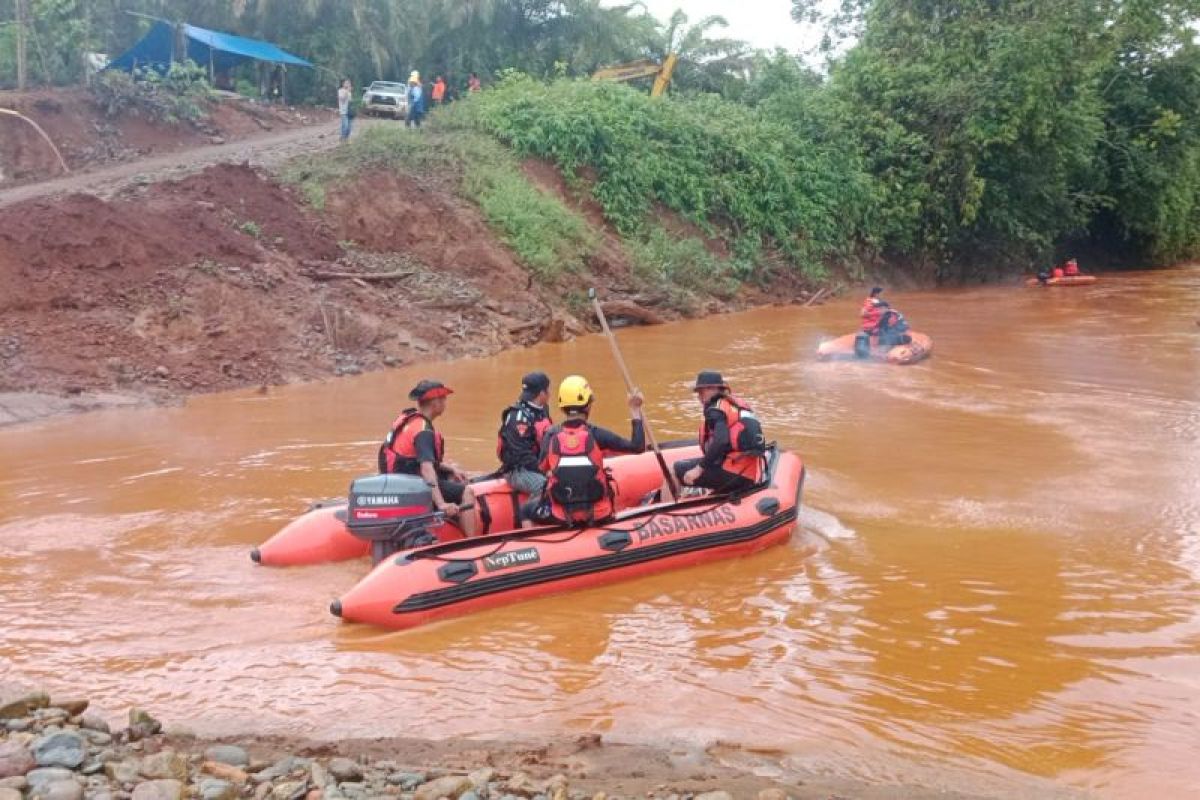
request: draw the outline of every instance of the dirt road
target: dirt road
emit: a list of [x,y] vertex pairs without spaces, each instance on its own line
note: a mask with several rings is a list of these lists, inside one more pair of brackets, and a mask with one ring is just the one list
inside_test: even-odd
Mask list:
[[[107,198],[128,185],[182,177],[218,163],[248,163],[258,166],[273,166],[298,155],[323,151],[337,146],[339,141],[336,121],[327,123],[260,136],[221,145],[213,145],[159,156],[84,173],[78,173],[39,183],[20,186],[0,191],[0,208],[31,199],[83,192]],[[382,121],[356,119],[356,132],[375,124],[390,124]]]

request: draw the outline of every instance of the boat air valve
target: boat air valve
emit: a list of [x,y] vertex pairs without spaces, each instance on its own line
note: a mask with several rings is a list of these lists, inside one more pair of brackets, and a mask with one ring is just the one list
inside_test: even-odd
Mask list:
[[755,506],[756,510],[764,517],[771,517],[778,513],[780,508],[780,503],[778,499],[773,497],[759,499]]

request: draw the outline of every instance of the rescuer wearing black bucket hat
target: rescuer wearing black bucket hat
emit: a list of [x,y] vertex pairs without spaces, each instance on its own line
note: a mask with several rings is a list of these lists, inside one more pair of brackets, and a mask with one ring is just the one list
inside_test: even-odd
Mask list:
[[528,496],[529,502],[539,503],[548,479],[539,469],[542,437],[552,425],[548,407],[550,380],[544,372],[533,372],[523,376],[520,396],[517,401],[502,412],[497,445],[497,455],[501,462],[501,473],[513,489]]
[[405,409],[395,421],[379,450],[379,470],[383,473],[398,473],[418,475],[431,487],[435,506],[449,517],[458,517],[460,526],[467,537],[475,535],[477,523],[474,507],[474,496],[465,473],[449,462],[444,462],[444,438],[434,429],[433,420],[445,413],[449,395],[453,393],[452,389],[437,381],[425,379],[421,381],[409,392],[408,397],[416,403],[415,407]]
[[679,461],[675,465],[675,473],[681,484],[709,489],[715,492],[740,492],[753,487],[761,480],[765,442],[760,423],[750,406],[732,395],[728,385],[719,372],[707,370],[699,372],[693,388],[703,409],[703,420],[700,427],[699,440],[703,454],[702,458]]

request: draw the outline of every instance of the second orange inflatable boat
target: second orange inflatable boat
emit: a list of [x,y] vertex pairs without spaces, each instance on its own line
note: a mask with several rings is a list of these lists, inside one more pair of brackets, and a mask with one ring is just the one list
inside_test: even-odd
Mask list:
[[[295,566],[364,558],[371,553],[371,542],[352,535],[347,524],[347,502],[334,502],[316,507],[291,522],[251,553],[253,561],[266,566]],[[634,455],[620,455],[605,460],[612,472],[618,509],[635,507],[663,485],[663,476],[655,455],[648,452]],[[516,493],[504,479],[491,477],[472,482],[480,521],[480,532],[484,534],[513,530],[516,526],[516,510],[527,498]],[[663,456],[669,466],[678,460],[699,457],[700,449],[693,443],[663,444]],[[464,538],[460,529],[451,523],[442,523],[429,530],[438,541],[451,541]]]
[[1025,282],[1026,286],[1035,287],[1040,285],[1051,286],[1061,286],[1065,287],[1069,286],[1088,285],[1096,282],[1098,278],[1094,275],[1084,275],[1066,275],[1059,277],[1051,277],[1043,284],[1036,277],[1028,278]]
[[[928,335],[914,331],[909,331],[910,343],[887,347],[880,347],[876,336],[870,336],[869,358],[878,361],[885,361],[890,364],[905,365],[915,363],[924,359],[931,355],[933,348],[932,339]],[[855,341],[858,334],[849,334],[820,343],[818,350],[818,360],[852,360],[857,358],[855,351]]]

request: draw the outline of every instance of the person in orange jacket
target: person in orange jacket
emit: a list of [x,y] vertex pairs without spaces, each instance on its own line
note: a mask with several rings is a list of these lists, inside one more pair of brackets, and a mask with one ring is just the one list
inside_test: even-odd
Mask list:
[[435,106],[439,106],[444,103],[446,88],[446,84],[442,75],[438,75],[432,87],[431,95],[432,101]]
[[875,286],[870,291],[869,295],[863,302],[860,313],[861,321],[861,330],[856,336],[854,346],[856,357],[865,358],[869,355],[871,344],[871,337],[880,334],[880,324],[890,304],[879,296],[883,291],[883,287]]
[[674,469],[677,478],[683,485],[706,488],[716,492],[741,492],[753,487],[762,479],[763,456],[767,447],[761,425],[749,404],[735,397],[719,372],[707,370],[698,373],[693,390],[703,410],[703,418],[698,435],[703,457],[683,460],[675,464]]
[[889,304],[879,296],[883,292],[883,288],[876,286],[871,289],[868,297],[863,302],[860,313],[862,322],[861,327],[862,331],[868,334],[874,334],[878,332],[879,324]]

